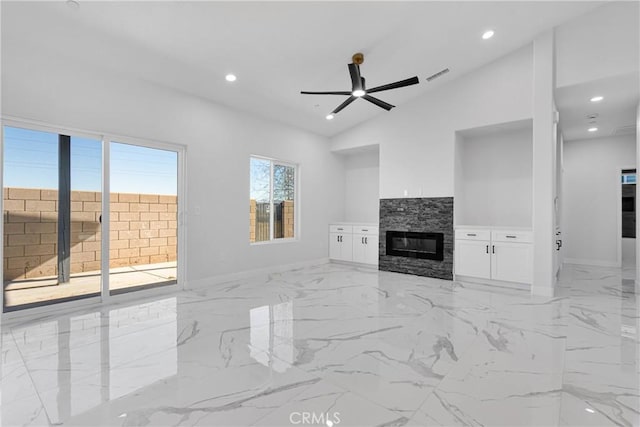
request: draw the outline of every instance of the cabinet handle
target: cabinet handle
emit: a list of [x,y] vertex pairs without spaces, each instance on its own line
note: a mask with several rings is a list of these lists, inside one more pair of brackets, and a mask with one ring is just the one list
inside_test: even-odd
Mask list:
[[362,229],[363,233],[364,232],[370,231],[367,229]]
[[361,244],[362,244],[366,243],[364,241],[364,237],[361,237]]
[[489,245],[486,245],[486,252],[488,255],[489,251]]
[[337,228],[337,230],[342,231],[343,231],[343,228]]
[[495,245],[492,245],[492,253],[495,254]]
[[467,236],[475,236],[478,234],[474,233],[467,233]]
[[365,240],[365,244],[368,244],[368,238],[366,237],[363,239]]
[[504,237],[509,238],[517,238],[517,236],[511,235],[507,235]]
[[561,247],[560,241],[558,240],[556,240],[556,250],[559,251]]

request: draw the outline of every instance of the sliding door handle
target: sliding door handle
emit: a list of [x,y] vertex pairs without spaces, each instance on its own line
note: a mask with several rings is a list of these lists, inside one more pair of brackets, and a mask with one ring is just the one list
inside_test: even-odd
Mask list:
[[495,245],[492,245],[492,253],[495,254]]
[[486,245],[486,253],[489,254],[489,245]]

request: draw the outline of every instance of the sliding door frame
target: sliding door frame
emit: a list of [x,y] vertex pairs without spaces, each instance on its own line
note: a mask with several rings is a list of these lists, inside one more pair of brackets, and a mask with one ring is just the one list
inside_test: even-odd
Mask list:
[[[101,261],[101,284],[100,295],[93,296],[72,301],[53,303],[42,306],[8,312],[4,312],[4,285],[0,294],[1,317],[8,320],[62,309],[71,310],[88,306],[104,305],[109,303],[143,297],[167,294],[179,290],[186,290],[186,223],[184,214],[186,207],[186,146],[165,142],[158,142],[104,132],[93,131],[63,126],[58,126],[32,120],[2,115],[0,122],[0,164],[4,166],[4,127],[6,126],[100,140],[102,144],[102,190]],[[164,286],[114,295],[110,295],[109,284],[110,188],[111,142],[120,143],[176,152],[177,156],[177,268],[177,280],[175,285]],[[0,234],[4,236],[4,219],[0,224]],[[4,283],[4,268],[0,272],[0,283]],[[4,259],[4,243],[0,248],[0,257]],[[0,186],[4,189],[3,174],[0,172]],[[4,210],[4,196],[0,201],[0,209]]]

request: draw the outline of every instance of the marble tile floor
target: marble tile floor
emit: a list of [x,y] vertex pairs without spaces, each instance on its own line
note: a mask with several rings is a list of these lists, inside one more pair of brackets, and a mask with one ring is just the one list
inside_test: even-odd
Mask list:
[[35,319],[1,325],[0,403],[1,425],[226,426],[439,426],[444,425],[501,426],[636,426],[640,424],[640,307],[632,270],[566,265],[554,298],[533,297],[522,291],[390,273],[335,264],[326,264],[280,273],[260,276],[101,309],[43,315]]

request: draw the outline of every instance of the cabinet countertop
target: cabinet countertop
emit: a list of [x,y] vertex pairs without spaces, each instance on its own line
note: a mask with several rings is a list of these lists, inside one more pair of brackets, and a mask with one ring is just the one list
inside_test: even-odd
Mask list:
[[475,225],[458,225],[454,226],[454,230],[467,230],[471,229],[476,230],[485,230],[506,231],[532,231],[531,227],[506,226],[497,226]]

